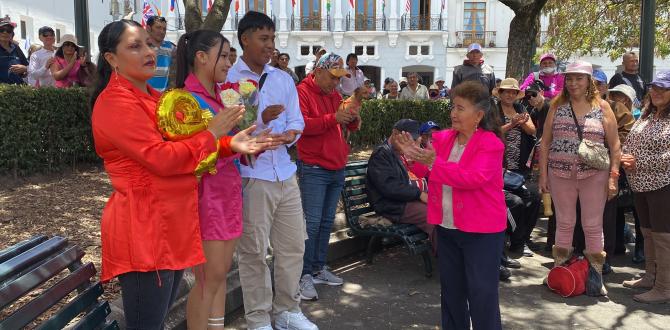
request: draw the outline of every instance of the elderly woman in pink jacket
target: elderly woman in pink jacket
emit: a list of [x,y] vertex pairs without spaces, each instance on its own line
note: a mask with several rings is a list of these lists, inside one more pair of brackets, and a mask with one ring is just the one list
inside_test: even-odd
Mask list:
[[407,156],[431,167],[428,192],[428,222],[436,225],[437,251],[441,282],[442,328],[447,329],[469,329],[471,321],[474,329],[501,329],[501,320],[498,299],[498,271],[506,226],[506,209],[503,191],[503,163],[504,145],[501,139],[499,123],[487,91],[479,82],[465,82],[452,89],[451,94],[454,105],[451,115],[452,129],[432,133],[432,147],[422,149],[408,140],[412,138],[405,135],[402,150]]

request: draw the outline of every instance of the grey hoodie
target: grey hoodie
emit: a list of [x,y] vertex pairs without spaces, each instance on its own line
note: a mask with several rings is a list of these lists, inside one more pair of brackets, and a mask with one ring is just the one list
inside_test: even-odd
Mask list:
[[492,67],[482,62],[479,66],[474,66],[465,61],[462,65],[456,66],[454,69],[452,83],[451,87],[452,89],[462,82],[467,81],[480,81],[486,88],[487,86],[490,94],[495,87],[495,76]]

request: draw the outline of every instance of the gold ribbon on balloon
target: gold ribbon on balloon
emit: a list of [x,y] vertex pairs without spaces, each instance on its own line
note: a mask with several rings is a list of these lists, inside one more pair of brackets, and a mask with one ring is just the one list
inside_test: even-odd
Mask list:
[[[173,89],[164,92],[159,100],[156,113],[158,128],[162,135],[169,141],[179,141],[191,137],[200,132],[204,131],[213,117],[212,113],[206,109],[202,109],[196,99],[190,92],[180,89]],[[216,174],[216,169],[215,165],[218,158],[218,150],[219,146],[217,141],[217,151],[210,154],[197,164],[194,174],[199,178],[206,172],[212,174]]]

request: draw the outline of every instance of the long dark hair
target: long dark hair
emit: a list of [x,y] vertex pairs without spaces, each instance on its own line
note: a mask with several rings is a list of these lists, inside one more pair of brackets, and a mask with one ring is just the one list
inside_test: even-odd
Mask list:
[[116,53],[116,49],[120,41],[121,35],[125,32],[128,27],[135,27],[142,28],[140,24],[131,20],[122,19],[108,24],[102,29],[98,38],[98,45],[99,53],[97,63],[97,72],[90,100],[90,107],[93,108],[98,96],[107,86],[113,71],[114,70],[104,57],[107,52]]
[[473,104],[480,110],[484,112],[484,115],[482,119],[479,123],[478,127],[488,131],[492,132],[502,140],[501,123],[496,104],[493,98],[489,94],[488,89],[483,86],[479,81],[467,81],[458,85],[450,91],[451,99],[453,100],[457,97],[467,100]]
[[218,43],[219,47],[218,53],[216,59],[215,65],[218,64],[225,43],[229,43],[229,41],[219,33],[211,30],[196,30],[196,31],[184,34],[180,38],[177,45],[176,62],[177,67],[176,72],[176,80],[175,84],[177,88],[183,88],[185,84],[185,80],[188,75],[193,69],[195,57],[198,51],[202,51],[207,52]]

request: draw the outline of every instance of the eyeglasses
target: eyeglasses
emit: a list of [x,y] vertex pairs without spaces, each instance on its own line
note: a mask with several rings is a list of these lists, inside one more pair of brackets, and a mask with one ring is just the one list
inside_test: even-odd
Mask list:
[[0,33],[13,33],[13,29],[9,28],[0,28]]
[[530,91],[526,91],[525,94],[529,97],[533,97],[533,98],[537,96],[539,94],[536,92]]
[[651,84],[653,85],[650,85],[651,89],[652,90],[656,92],[662,93],[665,92],[670,91],[670,88],[666,87],[662,87],[655,85]]

